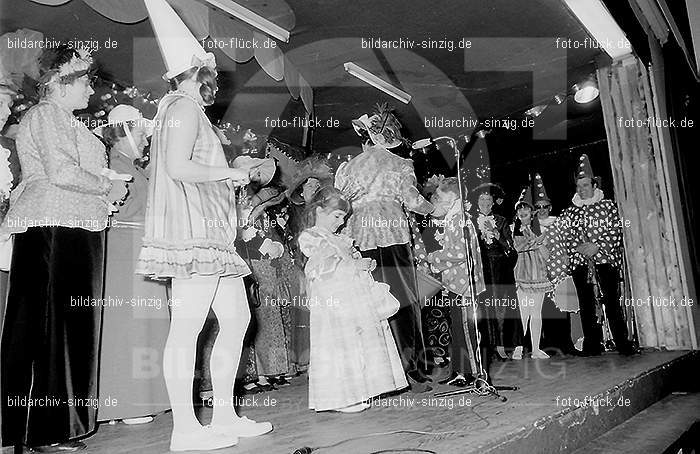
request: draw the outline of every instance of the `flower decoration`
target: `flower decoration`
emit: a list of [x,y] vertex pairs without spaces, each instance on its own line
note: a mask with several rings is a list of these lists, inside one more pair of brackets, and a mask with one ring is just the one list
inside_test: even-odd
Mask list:
[[370,118],[371,124],[369,131],[374,134],[381,134],[387,143],[392,143],[397,141],[404,142],[405,140],[400,132],[401,128],[401,124],[393,113],[393,109],[389,107],[388,103],[375,104],[374,115]]
[[10,193],[13,181],[13,176],[10,170],[10,164],[9,160],[10,154],[10,150],[7,149],[0,145],[0,202],[1,202],[9,198]]
[[464,201],[464,206],[465,214],[466,218],[471,218],[471,214],[470,214],[472,206],[471,202],[470,202],[467,200]]
[[77,52],[78,56],[73,56],[69,62],[62,65],[59,69],[57,74],[62,81],[69,79],[80,73],[86,74],[93,63],[93,59],[88,50],[80,47],[73,48]]
[[429,195],[435,192],[445,179],[445,175],[432,175],[425,184],[423,188],[426,195]]
[[482,236],[482,237],[487,244],[492,244],[494,239],[496,238],[495,234],[496,228],[496,223],[493,215],[486,215],[480,214],[477,218],[477,224]]

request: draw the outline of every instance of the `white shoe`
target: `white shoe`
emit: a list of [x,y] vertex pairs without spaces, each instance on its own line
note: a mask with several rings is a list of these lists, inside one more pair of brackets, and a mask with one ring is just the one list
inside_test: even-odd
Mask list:
[[523,347],[521,346],[519,346],[514,349],[514,351],[512,357],[513,360],[522,360],[523,356]]
[[182,434],[176,433],[172,433],[171,438],[170,451],[200,451],[213,450],[233,446],[238,443],[238,439],[235,435],[223,434],[213,430],[211,426],[204,426],[191,432]]
[[154,416],[146,416],[142,417],[128,418],[122,419],[123,423],[127,425],[133,425],[146,424],[151,422],[154,420]]
[[214,431],[221,434],[232,434],[239,437],[253,437],[262,435],[270,432],[274,429],[270,422],[256,422],[244,416],[234,420],[227,424],[216,424],[211,426]]
[[531,355],[532,358],[537,359],[546,359],[550,357],[548,354],[541,350],[537,349],[538,350],[533,351]]
[[360,403],[338,409],[334,411],[345,413],[358,413],[367,410],[371,405],[367,403]]
[[496,350],[499,356],[503,359],[507,359],[508,357],[505,351],[505,347],[503,346],[498,346],[497,345]]

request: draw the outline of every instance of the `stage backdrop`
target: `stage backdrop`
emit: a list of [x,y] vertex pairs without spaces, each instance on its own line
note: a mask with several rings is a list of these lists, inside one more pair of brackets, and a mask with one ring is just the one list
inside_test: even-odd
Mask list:
[[669,165],[668,159],[673,150],[664,147],[662,137],[664,124],[656,124],[667,116],[659,110],[655,92],[646,67],[635,57],[631,56],[598,70],[601,103],[603,108],[613,174],[616,198],[624,224],[623,229],[625,253],[631,296],[621,303],[633,305],[636,318],[640,345],[644,347],[665,347],[671,349],[683,349],[698,348],[691,307],[697,304],[693,290],[687,279],[689,270],[683,269],[682,248],[687,247],[679,235],[679,226],[683,221],[673,207],[669,173],[676,169]]

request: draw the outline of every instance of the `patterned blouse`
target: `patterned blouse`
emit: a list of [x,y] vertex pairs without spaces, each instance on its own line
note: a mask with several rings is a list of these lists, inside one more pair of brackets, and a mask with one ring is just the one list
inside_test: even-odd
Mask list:
[[350,161],[341,165],[336,173],[335,185],[352,203],[353,210],[344,231],[356,240],[358,246],[362,251],[410,243],[411,237],[408,218],[404,210],[427,215],[434,207],[421,195],[416,187],[416,178],[411,160],[402,158],[379,146],[373,146]]
[[572,270],[586,263],[586,258],[575,249],[583,242],[592,242],[598,246],[599,250],[593,258],[596,264],[610,264],[617,268],[621,268],[622,258],[622,230],[617,208],[612,200],[602,199],[594,203],[569,206],[558,219],[559,226],[564,234],[566,247],[571,262],[570,265]]
[[427,254],[426,260],[434,271],[441,273],[441,279],[444,286],[449,290],[459,295],[470,296],[469,259],[465,253],[464,233],[468,232],[469,253],[473,261],[474,280],[475,284],[474,295],[480,295],[485,289],[481,256],[476,230],[470,218],[466,218],[466,228],[460,228],[463,225],[459,208],[459,202],[456,202],[446,215],[444,219],[444,231],[435,235],[443,249]]
[[100,231],[106,229],[109,213],[105,197],[111,188],[111,180],[101,175],[101,170],[107,167],[107,158],[104,145],[70,111],[50,100],[43,100],[28,111],[20,123],[17,138],[17,148],[22,171],[22,182],[11,192],[10,207],[1,229],[3,234],[25,232],[29,226],[59,226],[84,229],[92,231]]

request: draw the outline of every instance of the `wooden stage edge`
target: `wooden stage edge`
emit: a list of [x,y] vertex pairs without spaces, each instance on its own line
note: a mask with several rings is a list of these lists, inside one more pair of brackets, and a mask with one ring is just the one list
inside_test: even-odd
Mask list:
[[[695,376],[700,365],[700,352],[692,351],[684,354],[640,373],[592,397],[589,402],[581,402],[579,407],[569,406],[551,415],[540,418],[503,438],[481,446],[475,451],[491,454],[525,452],[539,453],[550,452],[569,452],[587,444],[673,392],[698,392],[698,382]],[[700,407],[696,416],[700,421]],[[689,426],[694,421],[688,421]]]
[[[385,450],[395,453],[430,452],[443,454],[482,453],[558,453],[574,451],[673,392],[699,392],[696,371],[700,369],[700,351],[648,351],[639,356],[625,357],[612,353],[592,358],[555,357],[545,360],[528,359],[494,364],[491,372],[495,385],[517,385],[519,390],[502,392],[508,401],[466,394],[445,399],[436,399],[433,393],[454,389],[443,385],[426,394],[405,393],[374,401],[375,406],[366,412],[350,415],[328,412],[316,413],[308,409],[306,375],[294,379],[291,385],[272,392],[245,397],[239,413],[256,420],[271,420],[276,429],[270,434],[255,438],[241,439],[237,446],[211,452],[219,454],[290,454],[304,446],[320,448],[312,452],[319,454],[369,454]],[[149,424],[135,426],[101,424],[95,434],[85,439],[89,453],[125,454],[130,453],[158,454],[167,453],[172,420],[168,411]],[[211,411],[203,408],[199,416],[204,424],[211,418]],[[425,433],[386,433],[400,430],[420,431]]]

